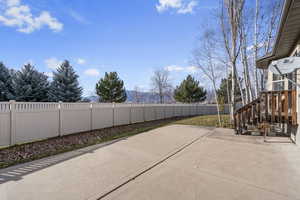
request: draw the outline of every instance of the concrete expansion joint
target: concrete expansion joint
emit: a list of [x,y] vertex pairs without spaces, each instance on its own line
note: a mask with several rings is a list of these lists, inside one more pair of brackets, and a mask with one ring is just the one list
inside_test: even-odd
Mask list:
[[144,174],[148,172],[154,168],[160,165],[168,160],[172,157],[181,152],[198,141],[212,134],[213,132],[212,130],[208,130],[208,131],[206,134],[202,135],[183,145],[172,152],[165,156],[161,159],[155,162],[149,166],[143,169],[142,169],[136,174],[131,177],[128,178],[121,183],[117,185],[115,185],[110,188],[105,192],[101,194],[95,195],[93,197],[86,199],[89,200],[100,200],[106,197],[119,189],[124,186],[133,181]]

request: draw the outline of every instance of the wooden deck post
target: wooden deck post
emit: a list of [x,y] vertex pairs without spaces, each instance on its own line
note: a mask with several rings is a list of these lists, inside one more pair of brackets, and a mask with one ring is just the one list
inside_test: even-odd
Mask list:
[[265,110],[265,118],[264,122],[267,122],[268,120],[268,105],[269,107],[268,102],[268,93],[265,93],[265,98],[264,102]]
[[271,93],[271,110],[272,108],[271,115],[271,122],[274,123],[275,122],[275,118],[276,104],[276,94],[272,92]]
[[291,108],[292,112],[292,124],[295,125],[297,124],[297,105],[296,107],[297,101],[297,95],[296,90],[293,90],[291,94],[292,102]]
[[288,123],[289,123],[289,93],[288,91],[284,91],[284,110],[285,122]]

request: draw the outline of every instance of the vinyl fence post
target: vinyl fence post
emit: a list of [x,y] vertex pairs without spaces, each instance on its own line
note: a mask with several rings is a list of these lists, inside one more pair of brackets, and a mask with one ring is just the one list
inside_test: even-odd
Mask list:
[[132,103],[130,103],[129,110],[129,124],[132,124]]
[[155,119],[153,120],[157,120],[157,111],[156,113],[157,104],[154,104],[154,117]]
[[59,125],[58,130],[59,136],[62,136],[63,132],[62,134],[62,103],[64,102],[60,101],[57,103],[59,103],[58,107],[58,111]]
[[180,104],[181,116],[179,117],[183,117],[184,111],[183,113],[184,106],[183,108],[183,104]]
[[10,100],[9,102],[10,106],[9,104],[10,112],[10,145],[12,146],[16,144],[16,125],[15,108],[15,102],[17,101],[13,100]]
[[114,118],[115,114],[115,102],[113,102],[112,107],[113,112],[111,113],[113,113],[112,117],[113,127],[115,126],[115,116]]
[[93,103],[90,103],[90,129],[92,132],[93,128]]
[[174,104],[173,107],[173,117],[172,115],[173,118],[176,117],[176,104]]
[[145,104],[143,102],[142,106],[143,114],[143,122],[147,121],[146,120],[145,113]]

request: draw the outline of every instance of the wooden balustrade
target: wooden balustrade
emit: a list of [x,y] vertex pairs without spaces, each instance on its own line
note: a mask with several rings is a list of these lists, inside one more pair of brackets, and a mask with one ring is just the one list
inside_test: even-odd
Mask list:
[[244,106],[236,111],[234,117],[236,130],[240,133],[242,129],[245,129],[247,125],[257,126],[258,127],[264,124],[285,123],[291,125],[297,125],[297,99],[296,90],[285,90],[281,91],[271,91],[261,92],[260,97],[256,99],[250,103]]

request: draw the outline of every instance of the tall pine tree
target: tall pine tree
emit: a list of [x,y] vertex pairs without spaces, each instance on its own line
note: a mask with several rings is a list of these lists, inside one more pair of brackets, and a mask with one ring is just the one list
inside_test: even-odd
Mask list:
[[53,72],[53,80],[50,87],[49,96],[50,101],[59,102],[57,101],[70,102],[77,102],[81,100],[82,93],[82,89],[79,85],[78,76],[71,65],[70,65],[69,61],[65,60],[57,70],[57,72]]
[[8,68],[1,62],[0,63],[0,101],[8,101],[14,99],[14,93],[13,88],[12,75]]
[[14,77],[14,85],[13,83],[15,93],[16,95],[15,99],[18,101],[35,102],[43,102],[48,101],[48,96],[49,86],[48,77],[42,73],[38,72],[31,64],[26,64],[20,71],[16,72],[15,76]]
[[99,101],[102,102],[114,102],[118,103],[125,102],[127,98],[126,91],[124,86],[124,82],[119,78],[117,72],[112,72],[108,73],[105,73],[105,75],[103,79],[102,77],[96,85],[96,92],[99,97],[100,97]]
[[182,81],[182,83],[178,86],[176,88],[174,92],[174,97],[176,101],[186,103],[190,103],[201,102],[205,100],[206,98],[206,91],[203,87],[199,86],[199,81],[197,81],[190,75],[188,75],[186,79]]
[[[218,88],[217,93],[219,100],[224,101],[227,105],[231,99],[231,94],[230,94],[232,83],[231,85],[232,79],[232,75],[230,74],[228,78],[223,78],[221,81],[219,89]],[[235,92],[236,100],[237,102],[241,101],[241,94],[240,89],[238,84],[236,84],[237,88],[236,86]],[[228,93],[229,90],[229,95]]]

